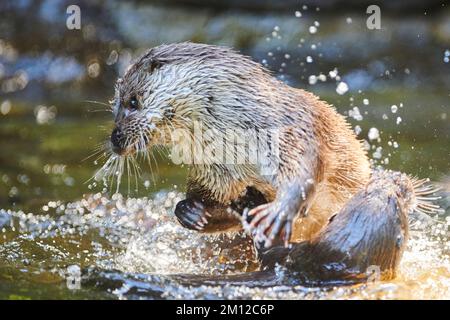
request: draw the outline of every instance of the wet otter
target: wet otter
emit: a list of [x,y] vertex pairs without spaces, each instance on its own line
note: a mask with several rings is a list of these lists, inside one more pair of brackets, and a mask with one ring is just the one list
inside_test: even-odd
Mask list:
[[317,234],[310,240],[293,245],[291,249],[279,248],[270,249],[262,258],[265,266],[271,268],[277,263],[286,265],[288,269],[293,270],[302,283],[315,285],[319,284],[341,282],[360,282],[365,281],[372,276],[372,272],[378,272],[379,279],[386,280],[394,278],[399,263],[408,239],[409,228],[408,219],[409,213],[417,207],[431,205],[417,199],[417,194],[423,194],[433,190],[425,185],[423,181],[416,181],[401,173],[389,171],[378,170],[373,173],[372,178],[368,185],[353,196],[342,210],[331,218],[329,223]]
[[[376,262],[394,271],[404,244],[395,244],[398,236],[407,237],[406,207],[414,207],[408,192],[403,190],[398,179],[374,176],[369,184],[371,169],[365,152],[345,119],[331,107],[310,93],[289,86],[271,76],[262,66],[228,48],[192,43],[182,43],[154,47],[137,60],[117,82],[114,102],[115,128],[111,135],[112,150],[122,159],[137,152],[147,153],[150,146],[157,144],[174,145],[173,131],[184,130],[184,135],[192,139],[197,121],[216,133],[211,140],[215,150],[230,137],[223,135],[230,128],[241,135],[246,130],[252,129],[258,134],[267,130],[270,137],[276,136],[276,144],[268,143],[262,145],[263,157],[256,162],[232,163],[213,161],[207,156],[199,163],[191,163],[187,186],[187,198],[176,205],[175,214],[184,227],[206,232],[225,231],[241,227],[241,219],[235,214],[244,212],[253,237],[263,253],[262,260],[269,266],[275,261],[282,261],[285,253],[289,258],[285,263],[295,270],[318,264],[331,267],[331,274],[338,272],[334,267],[349,271],[353,266],[364,267],[369,263]],[[235,134],[232,138],[233,149],[224,152],[234,160],[239,156]],[[387,184],[404,191],[402,195],[397,191],[391,193],[381,188],[385,179]],[[378,251],[386,239],[390,248],[386,254]],[[275,246],[287,246],[288,242],[295,243],[292,250]],[[331,265],[327,262],[343,260],[344,265]],[[351,241],[357,239],[360,234],[361,247]],[[327,221],[339,210],[338,214],[327,226]],[[194,145],[204,143],[194,138]],[[185,145],[185,141],[177,140],[178,145]],[[296,258],[309,255],[311,259]],[[267,167],[276,169],[266,173]],[[109,162],[107,168],[116,167]]]
[[[175,129],[185,129],[191,135],[196,121],[200,122],[207,128],[223,134],[227,129],[265,131],[278,136],[276,149],[263,150],[270,155],[256,163],[231,164],[211,161],[205,156],[202,163],[191,165],[187,185],[187,198],[177,205],[175,213],[185,227],[207,232],[223,231],[240,227],[240,221],[226,209],[236,200],[240,202],[248,187],[254,188],[263,194],[268,203],[253,209],[255,237],[269,247],[276,240],[285,242],[309,239],[323,226],[331,215],[336,212],[360,189],[368,182],[370,175],[370,166],[362,146],[343,117],[331,107],[310,93],[290,87],[272,76],[259,64],[227,48],[201,44],[182,43],[160,46],[150,50],[128,69],[123,78],[118,81],[114,105],[116,127],[110,137],[114,152],[123,155],[131,154],[155,144],[175,144],[168,138]],[[277,169],[272,173],[264,174],[264,168],[268,165]]]

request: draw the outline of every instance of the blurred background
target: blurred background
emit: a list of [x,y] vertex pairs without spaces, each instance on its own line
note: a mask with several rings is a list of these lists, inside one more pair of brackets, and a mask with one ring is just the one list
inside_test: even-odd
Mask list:
[[[67,201],[81,198],[83,194],[100,191],[103,187],[86,182],[101,164],[87,158],[94,150],[96,145],[108,138],[113,118],[105,104],[113,95],[113,84],[133,58],[148,48],[164,43],[190,41],[231,46],[265,65],[278,77],[291,85],[312,91],[347,115],[359,137],[368,141],[369,154],[375,163],[449,185],[450,158],[450,7],[442,1],[377,1],[381,8],[381,30],[369,30],[366,26],[366,8],[372,1],[222,0],[117,1],[15,0],[1,0],[0,8],[0,208],[38,212],[50,201]],[[167,159],[158,158],[160,163],[153,182],[149,171],[145,168],[138,192],[133,191],[133,195],[147,195],[156,190],[177,186],[183,191],[185,169],[172,166]],[[70,30],[66,27],[67,7],[75,3],[81,8],[81,30]]]

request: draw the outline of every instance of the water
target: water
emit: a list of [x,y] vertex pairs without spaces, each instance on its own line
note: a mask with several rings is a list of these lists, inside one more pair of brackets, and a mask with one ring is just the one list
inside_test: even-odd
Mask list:
[[[382,17],[386,23],[384,33],[369,33],[362,27],[365,18],[353,12],[325,16],[313,10],[298,8],[287,14],[281,13],[215,12],[161,7],[138,3],[108,2],[109,10],[84,9],[86,27],[81,34],[65,30],[65,17],[47,13],[59,8],[57,2],[48,2],[44,5],[4,1],[1,10],[7,13],[0,29],[0,251],[0,298],[19,299],[46,298],[243,298],[318,299],[353,298],[450,298],[449,227],[450,185],[450,108],[448,96],[449,65],[446,61],[449,13],[444,10],[439,19],[429,16]],[[266,64],[284,81],[315,92],[346,115],[360,138],[367,140],[365,144],[374,163],[420,177],[429,177],[443,188],[441,205],[447,212],[433,218],[437,222],[424,226],[416,223],[396,280],[339,288],[306,288],[294,282],[282,268],[274,274],[258,274],[251,241],[243,234],[207,236],[184,229],[173,218],[173,205],[184,197],[186,168],[175,166],[163,155],[155,154],[159,166],[152,172],[142,163],[142,176],[135,185],[133,177],[129,191],[125,179],[119,194],[104,192],[101,184],[85,183],[102,164],[88,157],[99,143],[107,139],[113,124],[104,104],[113,94],[112,82],[135,54],[152,45],[186,39],[232,45]],[[81,288],[73,291],[67,287],[68,270],[76,271],[78,266],[81,273]],[[172,15],[171,23],[158,20],[168,12]],[[26,18],[25,12],[41,12],[35,16]],[[417,25],[416,34],[411,34],[411,24]]]
[[[183,228],[177,223],[172,213],[174,205],[183,195],[177,192],[161,192],[150,198],[125,198],[119,194],[109,197],[99,193],[87,196],[82,200],[68,203],[50,202],[46,215],[25,214],[21,211],[0,210],[0,280],[0,298],[121,298],[183,298],[187,299],[196,298],[255,299],[264,298],[287,299],[384,298],[450,298],[450,265],[448,227],[450,219],[420,227],[415,227],[401,266],[399,278],[391,282],[378,282],[349,287],[329,288],[307,288],[297,284],[280,268],[273,274],[254,273],[243,282],[232,276],[258,270],[251,240],[242,234],[203,235]],[[81,279],[80,290],[67,289],[68,270],[76,266],[80,268]],[[20,291],[14,290],[19,285]]]

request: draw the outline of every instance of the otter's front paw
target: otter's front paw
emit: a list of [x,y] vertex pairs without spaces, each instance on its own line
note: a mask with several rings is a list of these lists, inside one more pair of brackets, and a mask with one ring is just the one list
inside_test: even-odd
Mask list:
[[272,247],[277,240],[281,240],[287,248],[291,234],[294,215],[291,214],[278,203],[273,202],[267,204],[261,205],[251,210],[245,210],[243,216],[244,224],[244,228],[250,231],[256,243],[261,243],[266,248]]
[[179,202],[176,206],[175,211],[175,215],[180,223],[186,228],[195,230],[202,231],[208,222],[207,218],[212,217],[206,210],[204,206],[201,202],[191,199],[186,199]]

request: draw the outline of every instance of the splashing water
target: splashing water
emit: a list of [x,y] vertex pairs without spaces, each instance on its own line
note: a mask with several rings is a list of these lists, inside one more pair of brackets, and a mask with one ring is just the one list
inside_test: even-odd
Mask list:
[[341,82],[337,85],[336,90],[336,92],[340,95],[342,95],[346,93],[349,89],[347,84],[345,82]]
[[[450,265],[448,228],[450,221],[439,218],[439,222],[431,224],[413,232],[396,280],[389,282],[379,282],[349,287],[331,288],[305,288],[285,279],[285,270],[279,267],[269,280],[261,273],[251,273],[251,281],[241,284],[231,281],[227,283],[227,275],[252,272],[258,269],[251,240],[241,233],[209,235],[187,230],[178,224],[173,214],[174,205],[184,196],[180,192],[159,192],[152,198],[126,198],[119,194],[108,197],[100,193],[89,195],[80,201],[69,203],[52,202],[44,215],[5,210],[0,210],[0,287],[7,287],[8,283],[25,278],[44,287],[38,297],[46,297],[45,285],[65,287],[67,267],[79,266],[83,277],[80,294],[94,291],[97,297],[138,298],[267,298],[288,299],[385,298],[450,298]],[[75,293],[65,288],[68,298]],[[2,294],[8,294],[8,289],[1,289]],[[210,280],[203,278],[207,275],[211,276]]]

